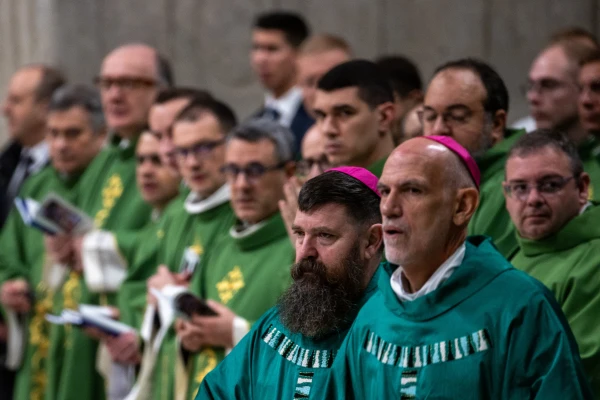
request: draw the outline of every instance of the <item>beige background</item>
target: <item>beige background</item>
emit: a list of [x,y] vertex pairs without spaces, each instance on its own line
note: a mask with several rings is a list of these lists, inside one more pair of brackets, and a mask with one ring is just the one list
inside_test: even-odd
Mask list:
[[[155,46],[172,60],[178,83],[206,88],[233,105],[240,117],[245,117],[260,105],[263,94],[248,65],[249,35],[252,19],[257,12],[274,8],[292,9],[304,13],[314,32],[331,32],[345,37],[354,48],[357,56],[370,58],[383,53],[402,53],[414,59],[420,67],[424,81],[429,78],[435,66],[446,60],[467,56],[481,57],[494,65],[506,81],[511,94],[510,121],[527,114],[526,103],[518,87],[525,82],[528,66],[551,32],[566,26],[578,25],[599,33],[600,0],[0,0],[0,92],[3,97],[10,74],[20,65],[36,61],[55,63],[66,71],[72,81],[91,82],[105,53],[116,46],[128,41],[142,41]],[[0,142],[5,138],[4,127],[1,123]]]

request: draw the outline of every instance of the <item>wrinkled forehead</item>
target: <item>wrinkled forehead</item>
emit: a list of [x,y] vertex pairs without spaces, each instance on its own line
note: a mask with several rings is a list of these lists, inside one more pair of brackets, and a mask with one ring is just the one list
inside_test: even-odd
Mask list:
[[348,225],[355,227],[357,226],[350,217],[347,207],[343,205],[332,202],[315,207],[310,210],[305,212],[298,210],[294,221],[294,225],[301,229],[308,231],[311,230],[329,230],[336,231],[342,234],[352,233],[353,229],[348,229]]

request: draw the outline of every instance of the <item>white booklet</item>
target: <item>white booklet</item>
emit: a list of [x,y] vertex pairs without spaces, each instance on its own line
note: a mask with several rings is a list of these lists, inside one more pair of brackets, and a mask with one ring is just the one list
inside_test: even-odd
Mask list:
[[90,231],[93,227],[93,221],[84,212],[55,193],[49,193],[41,203],[29,198],[15,198],[15,205],[22,218],[26,225],[37,228],[51,235],[60,234],[82,234]]
[[128,325],[113,319],[111,310],[109,307],[81,304],[78,310],[64,309],[60,315],[46,314],[46,320],[51,323],[64,325],[69,324],[81,327],[91,327],[96,328],[107,334],[115,336],[129,332],[135,332],[134,328]]

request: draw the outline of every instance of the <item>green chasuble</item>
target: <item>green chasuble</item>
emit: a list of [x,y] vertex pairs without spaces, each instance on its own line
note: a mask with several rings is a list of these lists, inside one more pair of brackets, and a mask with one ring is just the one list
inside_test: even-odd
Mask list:
[[[136,168],[135,143],[113,137],[110,144],[96,157],[84,173],[78,186],[77,205],[94,220],[96,228],[110,231],[139,229],[146,225],[150,219],[151,207],[143,201],[136,186],[135,175]],[[105,383],[96,369],[97,352],[98,342],[88,337],[82,330],[68,326],[53,326],[51,330],[49,356],[58,362],[53,362],[48,370],[48,387],[45,400],[105,399]],[[58,312],[64,308],[76,309],[79,304],[112,304],[116,300],[104,294],[92,293],[87,288],[81,274],[72,272],[67,278],[62,287],[62,291],[54,296],[53,303]]]
[[600,205],[594,204],[581,214],[570,221],[557,233],[547,238],[539,240],[529,240],[518,237],[520,250],[511,261],[515,267],[526,272],[546,285],[554,294],[565,314],[579,346],[580,354],[586,371],[591,380],[596,394],[600,396],[600,325],[598,321],[600,310]]
[[[277,306],[271,309],[255,324],[253,328],[222,362],[203,380],[196,399],[280,399],[309,398],[320,399],[325,382],[336,354],[347,333],[347,329],[320,339],[312,339],[288,330],[281,321]],[[372,278],[359,304],[359,309],[376,292],[379,268]]]
[[[56,287],[49,285],[54,266],[46,258],[42,232],[35,228],[29,227],[24,224],[18,212],[13,208],[2,231],[0,238],[0,252],[10,265],[1,262],[0,266],[2,282],[10,279],[25,278],[34,292],[35,300],[31,313],[24,322],[26,338],[25,352],[21,367],[17,375],[14,399],[43,399],[46,391],[47,371],[48,365],[53,363],[54,359],[48,359],[50,324],[45,321],[45,314],[53,312],[51,296]],[[76,188],[80,177],[63,178],[52,166],[48,166],[28,179],[20,191],[19,197],[34,199],[40,203],[51,191],[71,202],[75,202]]]
[[[128,301],[121,304],[122,310],[126,307],[124,322],[140,329],[146,306],[147,279],[157,272],[157,265],[164,264],[173,272],[179,272],[185,263],[193,268],[193,281],[205,265],[205,252],[214,247],[215,242],[227,235],[235,220],[235,216],[229,202],[230,196],[229,185],[224,185],[208,198],[203,199],[190,192],[184,201],[175,200],[174,206],[168,206],[157,233],[158,237],[157,262],[152,264],[145,262],[132,266],[121,289],[121,293],[127,293]],[[156,361],[142,361],[153,365],[145,367],[153,369],[151,382],[138,382],[138,384],[145,385],[151,384],[152,398],[161,399],[169,399],[173,392],[174,378],[174,363],[177,347],[175,331],[170,327],[160,347]],[[125,299],[124,295],[119,297]]]
[[369,166],[367,168],[370,172],[374,174],[377,178],[380,178],[386,161],[387,161],[387,156],[373,163]]
[[[291,283],[290,268],[294,261],[294,251],[286,231],[281,215],[277,213],[264,222],[252,226],[241,232],[232,229],[229,236],[225,237],[210,250],[207,256],[207,268],[203,268],[199,280],[192,282],[191,289],[197,291],[204,298],[218,301],[252,324],[264,313],[276,304],[279,297]],[[191,358],[187,399],[193,399],[202,380],[225,357],[225,348],[207,348]]]
[[505,200],[502,187],[502,183],[504,179],[504,170],[507,156],[510,149],[513,145],[525,132],[524,130],[515,130],[507,129],[503,140],[489,150],[481,157],[476,160],[481,173],[480,203],[469,225],[468,230],[470,235],[485,235],[491,237],[495,245],[504,256],[511,253],[517,246],[514,234],[514,227],[505,206]]
[[584,171],[590,175],[589,199],[592,200],[600,201],[600,140],[595,136],[591,135],[579,146],[578,151],[584,167]]
[[584,374],[576,343],[565,319],[553,296],[542,284],[510,265],[485,237],[468,237],[463,261],[440,287],[428,294],[411,301],[400,301],[390,286],[390,276],[398,266],[385,263],[377,292],[360,311],[334,363],[328,386],[329,393],[320,397],[330,399],[480,399],[484,400],[555,399],[592,399],[591,389]]

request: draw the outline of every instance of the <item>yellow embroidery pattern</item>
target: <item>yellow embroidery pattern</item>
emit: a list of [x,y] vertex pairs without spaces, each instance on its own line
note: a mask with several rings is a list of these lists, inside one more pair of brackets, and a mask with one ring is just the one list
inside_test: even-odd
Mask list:
[[94,219],[95,225],[98,228],[102,227],[105,221],[108,217],[118,198],[122,195],[123,191],[123,184],[121,179],[118,174],[113,174],[108,180],[106,185],[102,191],[102,209],[98,211]]
[[241,289],[245,286],[244,278],[241,270],[239,266],[235,266],[221,281],[216,284],[216,285],[221,303],[226,305],[237,293]]
[[162,239],[164,236],[164,231],[163,229],[159,229],[156,233],[156,235],[158,239]]
[[207,374],[213,370],[217,365],[217,359],[215,351],[210,348],[206,348],[199,353],[198,358],[198,362],[197,364],[200,368],[201,364],[204,366],[197,374],[195,378],[195,382],[199,385],[203,380]]
[[[63,308],[76,310],[78,307],[81,295],[80,276],[78,272],[71,271],[68,280],[64,283],[63,288]],[[65,334],[67,339],[65,342],[65,349],[71,348],[72,344],[70,337],[70,332],[72,328],[70,325],[65,325]]]
[[190,248],[194,253],[198,255],[202,255],[203,253],[203,246],[202,246],[198,237],[195,237],[194,243]]
[[588,191],[589,191],[588,196],[588,200],[593,200],[594,196],[594,188],[592,184],[590,183]]
[[34,306],[34,314],[30,322],[30,344],[34,350],[31,359],[31,367],[32,385],[30,395],[32,400],[39,400],[43,399],[47,383],[47,376],[45,372],[45,360],[47,359],[49,350],[49,324],[45,319],[45,315],[52,311],[53,299],[53,293],[48,290],[44,282],[40,282],[36,289],[36,294],[37,298],[44,299],[37,302]]

